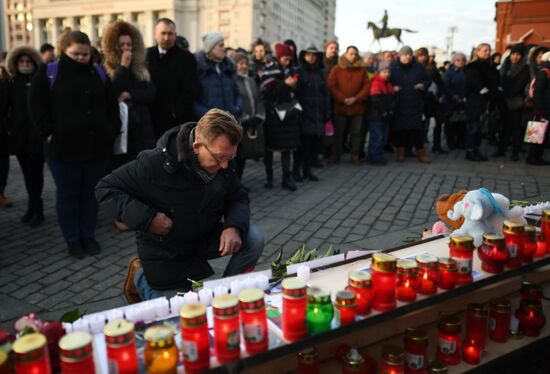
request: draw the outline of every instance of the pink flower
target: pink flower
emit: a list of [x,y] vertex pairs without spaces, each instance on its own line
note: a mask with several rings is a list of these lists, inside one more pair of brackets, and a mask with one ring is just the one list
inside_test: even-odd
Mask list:
[[435,222],[432,228],[432,235],[438,235],[443,234],[450,233],[450,229],[447,227],[443,221],[439,221]]

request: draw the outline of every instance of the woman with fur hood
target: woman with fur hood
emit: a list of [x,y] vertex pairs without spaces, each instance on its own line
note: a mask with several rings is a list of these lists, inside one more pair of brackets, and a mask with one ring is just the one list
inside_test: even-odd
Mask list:
[[9,151],[16,156],[21,167],[28,196],[28,206],[26,212],[21,218],[21,222],[30,224],[32,228],[39,225],[44,221],[42,197],[44,158],[42,141],[37,130],[33,125],[29,116],[29,111],[27,103],[27,98],[30,85],[41,63],[40,54],[33,47],[21,46],[12,50],[7,57],[7,69],[11,76],[8,86],[7,105],[7,122],[9,145]]
[[155,144],[155,137],[149,106],[155,98],[155,88],[151,80],[145,61],[145,49],[143,39],[139,30],[129,23],[120,20],[110,23],[105,31],[102,41],[102,46],[104,57],[104,67],[112,82],[114,92],[119,101],[124,101],[128,106],[128,152],[123,155],[112,156],[107,169],[111,171],[134,159],[141,150],[153,148]]

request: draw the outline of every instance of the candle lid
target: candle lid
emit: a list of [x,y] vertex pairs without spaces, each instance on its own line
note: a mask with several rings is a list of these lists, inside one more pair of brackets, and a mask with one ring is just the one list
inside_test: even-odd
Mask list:
[[174,329],[170,325],[166,324],[162,324],[149,327],[145,332],[144,337],[147,342],[151,348],[168,348],[174,344]]
[[282,286],[283,296],[291,298],[300,298],[306,296],[306,285],[305,281],[296,277],[290,277],[283,280],[281,286]]
[[190,303],[182,306],[180,310],[180,320],[184,327],[196,327],[205,325],[207,323],[206,310],[206,305],[199,303]]
[[510,333],[510,338],[516,340],[522,339],[524,336],[522,331],[518,330],[511,330]]
[[330,291],[324,288],[316,287],[311,287],[307,289],[308,301],[310,303],[315,303],[322,304],[329,303],[331,302],[330,295]]
[[212,301],[213,314],[217,317],[224,318],[232,317],[238,314],[238,307],[239,301],[237,297],[233,295],[227,294],[229,295],[223,295],[215,297]]
[[416,260],[417,262],[419,267],[424,268],[437,268],[438,266],[438,259],[439,258],[434,255],[426,253],[416,256]]
[[89,357],[92,352],[92,337],[90,333],[78,331],[79,332],[75,332],[69,333],[61,337],[59,344],[61,360],[68,362],[77,362]]
[[483,234],[483,243],[490,246],[494,245],[503,246],[505,245],[505,240],[504,236],[498,233],[487,233]]
[[537,231],[535,226],[529,225],[525,225],[524,229],[526,234],[531,241],[535,241],[536,239]]
[[316,363],[319,359],[318,352],[315,347],[310,347],[298,352],[298,360],[302,363],[309,365]]
[[431,360],[428,366],[428,373],[433,374],[444,374],[448,372],[448,370],[446,366],[441,362],[437,360]]
[[405,337],[410,340],[416,343],[427,343],[428,339],[427,332],[426,334],[425,330],[413,327],[408,327],[405,333]]
[[7,354],[4,350],[0,349],[0,367],[1,367],[6,363],[8,359],[8,355]]
[[32,333],[17,339],[12,346],[12,348],[15,354],[15,360],[18,362],[30,362],[35,361],[41,359],[46,352],[46,339],[44,335],[37,333]]
[[361,367],[365,364],[365,360],[364,358],[359,351],[355,348],[351,348],[345,355],[344,357],[345,363],[347,367],[352,369]]
[[418,265],[416,261],[411,259],[399,259],[396,264],[397,268],[397,272],[400,273],[414,275],[418,270]]
[[545,238],[544,234],[540,228],[536,227],[535,229],[536,235],[536,240],[539,241],[544,241],[545,239]]
[[467,305],[467,309],[468,313],[470,313],[476,316],[482,317],[486,317],[487,315],[487,309],[485,305],[481,304],[473,303],[471,303]]
[[404,349],[398,346],[392,345],[387,345],[382,347],[382,359],[389,364],[394,365],[400,365],[404,363],[405,355]]
[[550,220],[550,210],[543,210],[542,215],[542,219],[546,220]]
[[359,270],[357,271],[352,271],[349,275],[348,280],[348,284],[354,287],[361,288],[371,288],[372,286],[372,278],[370,272]]
[[352,308],[356,306],[356,297],[354,292],[347,290],[341,290],[336,293],[336,305],[344,307],[348,307]]
[[104,335],[107,337],[115,337],[124,336],[129,334],[133,335],[134,329],[134,323],[123,319],[118,319],[120,320],[115,320],[110,322],[105,325],[104,330]]
[[257,288],[249,288],[244,290],[239,293],[239,303],[242,310],[245,311],[251,312],[259,310],[265,307],[264,295],[263,291]]
[[392,255],[384,253],[375,253],[372,257],[372,263],[371,267],[376,270],[382,272],[391,272],[395,271],[397,258]]
[[473,244],[474,240],[473,237],[466,235],[455,236],[451,235],[450,238],[450,243],[453,245],[454,249],[459,249],[457,250],[463,249],[468,250],[473,249],[474,245]]
[[521,285],[520,292],[522,295],[538,299],[542,296],[542,287],[538,284],[526,281],[523,281]]
[[525,231],[524,228],[524,224],[522,223],[517,222],[509,220],[505,220],[503,224],[503,232],[513,234],[522,233]]
[[442,316],[439,321],[438,324],[438,328],[447,333],[451,334],[455,334],[460,333],[461,329],[460,319],[454,316]]
[[493,299],[490,303],[491,308],[497,312],[502,313],[509,313],[511,310],[511,303],[508,299],[502,298],[498,299]]
[[452,271],[456,271],[457,269],[457,264],[455,259],[449,257],[439,258],[439,265],[442,270]]

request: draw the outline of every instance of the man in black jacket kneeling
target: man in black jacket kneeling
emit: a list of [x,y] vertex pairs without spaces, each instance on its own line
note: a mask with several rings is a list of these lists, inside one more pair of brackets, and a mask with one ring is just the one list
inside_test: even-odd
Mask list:
[[114,171],[100,181],[96,188],[96,195],[99,202],[108,208],[113,218],[121,221],[131,229],[135,230],[139,257],[130,262],[128,275],[124,288],[126,299],[130,303],[162,296],[174,295],[178,291],[189,290],[191,286],[188,279],[201,279],[212,275],[213,271],[207,260],[232,254],[223,276],[230,276],[250,271],[258,261],[264,246],[264,238],[258,228],[250,223],[250,213],[248,193],[241,185],[236,172],[235,154],[242,137],[242,130],[232,115],[219,109],[211,109],[196,123],[187,123],[167,131],[159,140],[155,149],[141,152],[135,160]]

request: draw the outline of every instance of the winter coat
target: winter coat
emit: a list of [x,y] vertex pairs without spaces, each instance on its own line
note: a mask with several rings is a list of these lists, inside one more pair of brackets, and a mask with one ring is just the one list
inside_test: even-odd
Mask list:
[[100,160],[105,160],[111,156],[114,139],[120,130],[120,123],[119,108],[110,79],[103,81],[91,62],[84,64],[75,61],[66,55],[62,54],[59,63],[57,76],[51,90],[45,64],[40,67],[32,82],[29,94],[29,107],[32,120],[42,137],[46,141],[45,154],[49,159],[60,162]]
[[[201,254],[214,237],[219,235],[224,228],[235,227],[240,231],[242,238],[246,238],[249,226],[250,216],[249,199],[246,190],[241,186],[236,173],[236,161],[231,161],[227,169],[219,171],[213,180],[205,184],[191,169],[189,140],[190,132],[197,124],[189,123],[170,130],[159,139],[156,149],[141,152],[136,160],[123,166],[101,180],[95,189],[98,201],[136,233],[138,252],[148,283],[155,289],[187,288],[189,284],[187,278],[200,279],[210,276],[213,272],[207,261]],[[155,235],[149,232],[150,223],[158,211],[165,214],[174,222],[171,231],[165,236]]]
[[445,112],[448,113],[458,110],[464,105],[461,101],[465,99],[467,91],[466,76],[463,68],[458,69],[451,65],[444,75],[444,83],[445,89],[444,104]]
[[[41,64],[40,54],[32,47],[23,46],[12,49],[7,58],[7,69],[11,76],[8,82],[7,113],[7,127],[9,134],[9,151],[14,154],[20,154],[33,155],[43,153],[43,143],[37,130],[30,119],[28,104],[28,94],[31,82]],[[30,74],[21,74],[17,69],[17,61],[21,55],[29,56],[34,63],[36,70]]]
[[[7,77],[5,78],[0,78],[0,138],[4,138],[7,139],[7,132],[8,134],[7,125],[8,101],[9,93],[9,81]],[[1,154],[7,153],[7,149],[5,149]]]
[[230,112],[234,117],[238,119],[242,113],[243,105],[243,101],[234,78],[236,71],[234,62],[225,56],[221,62],[216,62],[208,58],[204,51],[199,51],[195,56],[197,64],[197,74],[199,81],[199,94],[197,100],[194,102],[193,107],[196,118],[201,118],[209,110],[213,108],[221,109]]
[[543,63],[541,69],[537,72],[535,84],[534,95],[534,103],[535,111],[542,112],[545,119],[550,119],[550,63],[546,62],[547,63]]
[[[526,93],[526,88],[530,82],[530,77],[529,68],[522,60],[516,64],[510,64],[500,71],[501,77],[501,83],[505,100],[507,102],[512,100],[523,101]],[[515,108],[516,110],[522,108]]]
[[328,78],[333,68],[337,65],[338,61],[338,57],[336,55],[333,59],[329,59],[325,57],[327,56],[323,56],[323,71],[325,82],[328,82]]
[[[469,121],[478,121],[480,116],[487,108],[489,102],[496,99],[498,95],[498,87],[499,83],[498,74],[495,67],[491,66],[490,61],[478,59],[473,61],[466,65],[465,71],[467,91],[466,100],[466,111]],[[489,90],[486,94],[481,94],[480,91],[485,88]]]
[[431,81],[430,87],[427,87],[426,93],[425,108],[425,113],[428,118],[437,116],[441,115],[442,110],[442,106],[440,100],[444,94],[444,85],[443,80],[441,74],[439,70],[435,64],[428,64],[425,68],[429,78]]
[[[370,85],[367,71],[362,66],[362,62],[360,59],[352,64],[343,55],[339,58],[338,63],[332,70],[328,79],[328,86],[331,94],[335,102],[335,113],[347,116],[358,116],[364,113],[368,96]],[[344,104],[344,98],[356,97],[357,101],[352,105],[349,106]]]
[[[392,128],[394,131],[409,130],[416,130],[422,128],[423,125],[422,118],[424,111],[426,92],[430,86],[431,81],[424,67],[413,60],[410,64],[405,65],[400,63],[398,59],[391,66],[391,81],[394,87],[398,86],[400,88],[396,95],[397,102],[395,110]],[[424,90],[419,90],[414,87],[420,83],[424,85]]]
[[[118,98],[122,92],[129,92],[131,99],[125,101],[128,106],[129,113],[128,128],[128,155],[135,156],[142,150],[154,147],[156,140],[149,106],[154,102],[156,91],[146,66],[145,48],[140,31],[131,24],[120,20],[110,24],[106,29],[102,38],[102,50],[104,58],[104,67],[113,84],[115,95]],[[121,65],[121,52],[118,46],[120,35],[129,35],[132,41],[132,59],[128,68]]]
[[392,118],[396,103],[395,98],[395,94],[392,83],[383,79],[378,74],[374,75],[371,83],[369,100],[368,105],[368,111],[369,119],[374,120],[379,120],[389,122]]
[[156,89],[156,97],[151,107],[151,113],[156,136],[158,138],[165,132],[175,126],[190,121],[194,120],[193,105],[198,96],[198,85],[196,61],[193,55],[189,51],[184,51],[177,46],[175,46],[168,50],[161,60],[157,45],[147,49],[147,62],[152,81]]
[[254,79],[248,76],[244,77],[237,74],[235,76],[237,86],[240,94],[243,100],[243,108],[241,118],[242,122],[247,121],[255,117],[262,121],[265,120],[265,107],[256,83]]
[[301,130],[303,134],[310,136],[321,136],[325,134],[325,124],[330,119],[331,113],[330,97],[327,85],[324,79],[322,62],[320,55],[314,65],[307,63],[304,58],[305,52],[301,51],[299,56],[300,66],[298,70],[298,80],[295,92],[296,97],[303,109],[301,125]]

